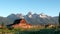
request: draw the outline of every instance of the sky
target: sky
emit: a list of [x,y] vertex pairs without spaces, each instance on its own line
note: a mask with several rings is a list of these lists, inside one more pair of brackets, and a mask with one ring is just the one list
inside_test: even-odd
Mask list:
[[0,0],[0,16],[6,17],[11,14],[14,13],[14,14],[21,13],[25,15],[29,12],[35,13],[39,14],[43,12],[44,13],[50,16],[58,16],[60,11],[60,0]]

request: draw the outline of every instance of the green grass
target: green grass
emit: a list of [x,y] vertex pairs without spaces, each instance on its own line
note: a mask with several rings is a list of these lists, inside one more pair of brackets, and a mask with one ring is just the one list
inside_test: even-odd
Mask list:
[[4,33],[11,34],[11,33],[14,34],[60,34],[60,28],[56,27],[58,28],[54,27],[56,28],[35,28],[25,29],[19,28],[15,28],[11,30],[10,30],[6,28],[0,29],[0,34]]

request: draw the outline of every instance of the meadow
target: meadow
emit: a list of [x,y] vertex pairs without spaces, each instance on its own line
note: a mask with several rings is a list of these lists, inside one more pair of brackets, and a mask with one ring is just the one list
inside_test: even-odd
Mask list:
[[0,34],[60,34],[60,28],[56,26],[57,27],[50,28],[46,27],[48,28],[30,28],[26,29],[18,28],[11,29],[11,30],[5,27],[4,28],[0,28]]

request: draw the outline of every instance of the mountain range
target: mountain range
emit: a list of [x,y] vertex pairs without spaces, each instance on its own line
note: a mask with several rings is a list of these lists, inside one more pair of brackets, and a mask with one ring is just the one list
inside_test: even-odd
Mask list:
[[19,14],[11,14],[6,17],[1,17],[0,15],[0,24],[4,23],[6,25],[11,24],[15,21],[13,20],[20,19],[24,19],[28,22],[26,23],[29,23],[33,25],[41,25],[45,24],[43,25],[50,24],[57,24],[55,25],[59,24],[58,20],[58,16],[52,17],[47,15],[43,13],[38,14],[34,13],[36,14],[32,14],[30,11],[27,15]]

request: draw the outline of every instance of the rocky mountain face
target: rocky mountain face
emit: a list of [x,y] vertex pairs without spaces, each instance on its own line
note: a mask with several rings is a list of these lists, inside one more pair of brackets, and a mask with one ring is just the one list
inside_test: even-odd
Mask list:
[[0,25],[3,21],[5,24],[10,24],[14,22],[14,20],[19,19],[24,19],[28,22],[26,23],[29,23],[33,25],[41,25],[45,24],[43,25],[50,24],[59,24],[58,21],[58,16],[54,17],[49,16],[43,13],[38,14],[34,13],[36,14],[32,14],[30,11],[27,15],[19,14],[12,14],[6,17],[0,17]]
[[0,25],[3,24],[5,25],[13,23],[13,21],[5,17],[1,17],[0,15]]
[[39,14],[30,14],[32,13],[28,14],[25,16],[25,20],[26,19],[28,23],[35,25],[41,25],[46,24],[44,25],[49,24],[59,24],[58,21],[58,16],[56,17],[52,17],[47,15],[43,13]]

